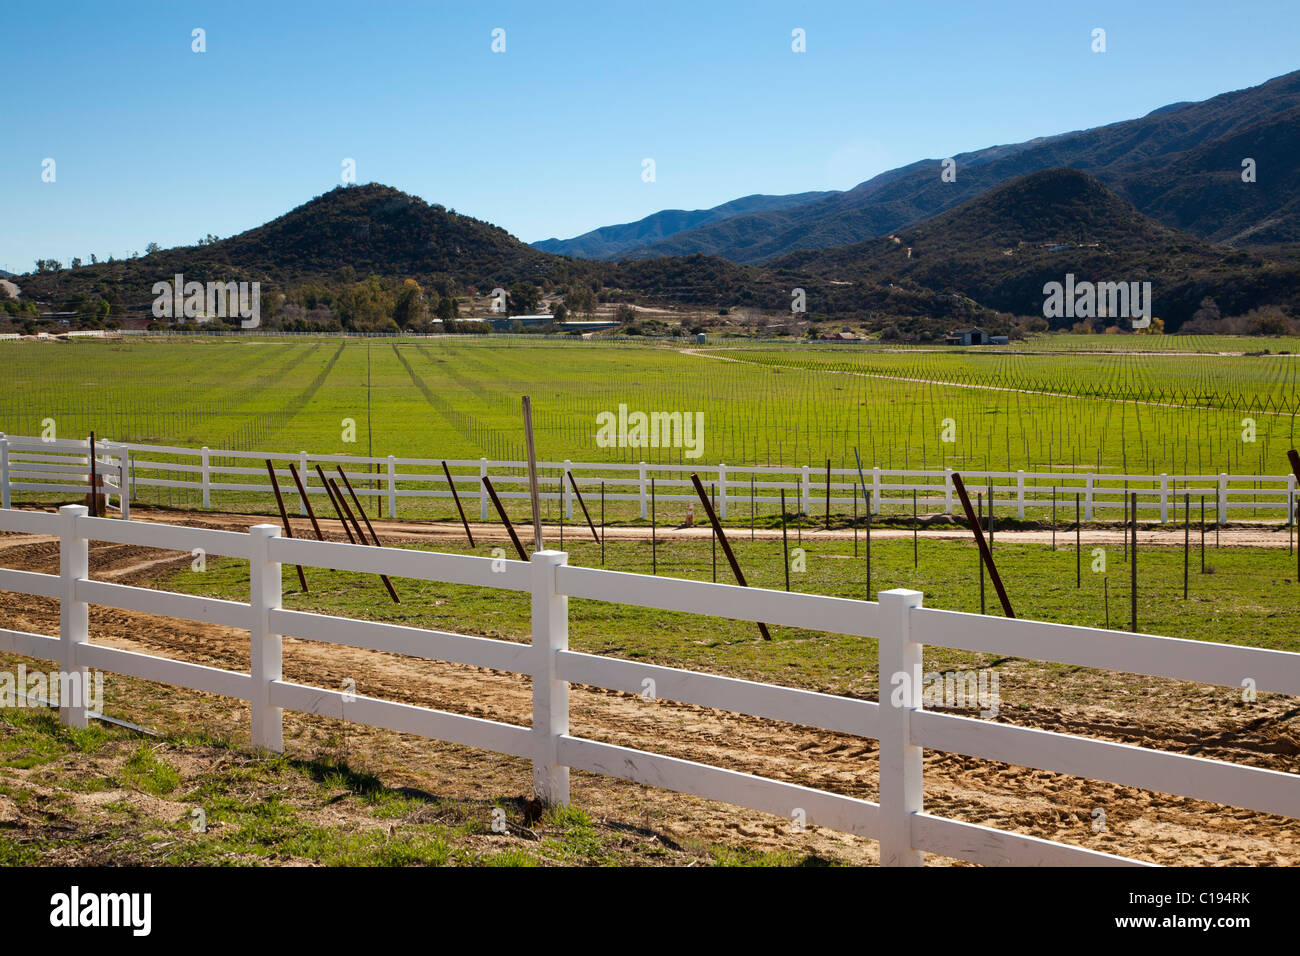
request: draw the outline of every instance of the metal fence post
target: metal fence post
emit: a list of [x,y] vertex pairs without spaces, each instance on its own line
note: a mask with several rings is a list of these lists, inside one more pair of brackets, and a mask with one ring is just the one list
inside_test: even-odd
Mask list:
[[88,578],[88,541],[77,529],[78,519],[87,517],[89,509],[82,505],[64,505],[58,510],[62,519],[60,534],[60,664],[62,672],[59,682],[59,717],[61,724],[82,729],[87,726],[88,671],[78,663],[78,645],[88,644],[88,604],[76,598],[77,582]]
[[270,699],[270,683],[282,679],[282,639],[280,634],[272,632],[269,622],[269,611],[281,608],[282,592],[281,564],[271,560],[269,552],[270,542],[281,535],[280,526],[264,524],[250,527],[250,645],[252,685],[250,695],[252,747],[275,752],[283,752],[283,713],[281,708],[272,706]]
[[532,734],[535,746],[533,760],[534,796],[545,805],[567,805],[569,801],[569,768],[559,763],[558,740],[569,733],[569,684],[557,676],[557,653],[568,649],[568,598],[556,591],[556,568],[567,564],[567,553],[554,551],[539,551],[532,555],[531,623],[533,654],[532,686],[533,692]]
[[911,827],[913,815],[923,811],[923,751],[910,740],[910,715],[922,706],[922,646],[910,640],[910,611],[922,605],[923,593],[907,589],[895,589],[878,593],[878,600],[885,623],[878,642],[880,746],[879,755],[879,861],[881,866],[922,866],[925,855],[912,846]]

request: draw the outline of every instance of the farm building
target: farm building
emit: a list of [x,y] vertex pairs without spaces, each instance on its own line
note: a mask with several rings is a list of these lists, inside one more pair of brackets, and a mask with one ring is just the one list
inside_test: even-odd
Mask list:
[[1009,344],[1009,337],[1004,335],[989,335],[977,327],[973,327],[968,329],[948,334],[945,338],[945,344],[966,346],[977,345],[988,345]]

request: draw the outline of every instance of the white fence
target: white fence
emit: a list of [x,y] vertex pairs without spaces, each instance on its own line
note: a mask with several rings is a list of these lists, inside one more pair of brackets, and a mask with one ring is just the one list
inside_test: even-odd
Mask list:
[[[715,495],[720,516],[726,517],[729,510],[780,506],[780,492],[805,515],[828,508],[842,515],[870,500],[872,513],[910,513],[915,492],[917,507],[952,514],[956,497],[951,470],[920,470],[832,468],[828,476],[825,466],[732,466],[728,465],[584,463],[567,460],[539,462],[542,500],[561,502],[568,520],[573,518],[574,499],[570,475],[587,498],[602,495],[610,502],[636,502],[641,519],[647,517],[651,500],[682,503],[697,500],[687,475],[695,471]],[[286,466],[295,463],[308,497],[329,498],[314,473],[314,465],[343,466],[360,494],[385,501],[389,518],[397,518],[399,499],[451,499],[440,459],[277,453],[100,441],[111,492],[127,510],[134,491],[146,488],[185,489],[211,509],[215,494],[271,494],[265,462],[271,460],[288,499],[297,498],[300,514],[307,512]],[[1152,475],[1063,472],[961,471],[971,496],[983,491],[1002,511],[1024,519],[1028,507],[1043,513],[1054,507],[1069,521],[1077,494],[1083,521],[1122,515],[1128,493],[1137,493],[1140,520],[1182,521],[1184,494],[1190,498],[1191,520],[1198,521],[1203,497],[1208,518],[1222,524],[1234,517],[1294,522],[1296,511],[1296,476]],[[7,508],[11,491],[73,490],[57,483],[61,471],[71,478],[78,472],[77,463],[64,459],[81,454],[80,474],[84,477],[87,441],[44,443],[38,438],[0,435],[0,493]],[[528,500],[526,461],[446,459],[461,500],[478,503],[479,520],[489,520],[489,498],[481,479],[489,475],[502,500]]]
[[[11,508],[13,493],[27,491],[49,494],[90,494],[90,440],[47,439],[0,434],[0,507]],[[126,447],[109,442],[97,442],[95,448],[95,471],[103,479],[101,493],[109,507],[121,512],[123,517],[129,518],[129,499],[121,492],[130,474],[130,454]]]
[[[68,505],[57,513],[1,510],[0,530],[59,536],[60,574],[0,570],[0,589],[60,600],[59,637],[0,629],[0,650],[59,661],[63,672],[84,677],[91,667],[250,701],[253,745],[281,751],[284,708],[443,740],[532,760],[535,794],[549,803],[567,803],[571,768],[708,798],[879,840],[882,865],[918,865],[926,852],[987,864],[1122,865],[1138,861],[925,813],[921,753],[928,748],[1293,817],[1300,816],[1300,775],[925,710],[922,695],[922,651],[925,644],[1182,680],[1300,696],[1300,654],[1188,640],[928,609],[917,591],[882,591],[878,603],[569,566],[564,552],[538,552],[527,562],[282,538],[276,525],[260,525],[242,533],[90,518],[83,506]],[[880,702],[862,700],[571,651],[568,647],[568,602],[571,597],[852,635],[878,641]],[[879,740],[879,802],[875,802],[570,735],[569,688],[574,683],[640,694],[646,677],[654,681],[656,697]],[[532,726],[513,725],[285,681],[281,669],[282,635],[525,674],[532,678]],[[280,606],[283,563],[520,591],[531,595],[531,645],[297,611]],[[197,549],[250,562],[250,592],[247,604],[91,580],[88,539],[187,552]],[[249,630],[251,672],[235,672],[93,644],[88,626],[89,603]],[[78,727],[88,720],[83,700],[61,702],[61,720]]]

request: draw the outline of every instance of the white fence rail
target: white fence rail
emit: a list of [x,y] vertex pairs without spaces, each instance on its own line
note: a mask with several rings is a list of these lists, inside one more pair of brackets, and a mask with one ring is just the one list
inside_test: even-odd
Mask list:
[[[779,506],[781,493],[805,515],[827,508],[842,515],[870,501],[873,514],[910,513],[915,493],[917,508],[952,514],[957,499],[950,469],[930,470],[831,468],[828,476],[825,465],[769,466],[575,462],[569,460],[539,462],[541,499],[562,503],[567,519],[573,519],[574,499],[570,475],[586,497],[603,494],[609,502],[635,502],[641,519],[647,517],[652,495],[658,502],[682,503],[696,500],[688,474],[695,471],[715,495],[720,516],[727,517],[729,510]],[[265,462],[271,460],[287,497],[306,515],[306,507],[291,480],[288,463],[295,464],[308,496],[329,500],[313,469],[319,463],[330,476],[336,466],[343,466],[360,494],[383,500],[390,518],[398,517],[398,500],[452,498],[440,459],[277,453],[101,441],[106,481],[118,509],[128,509],[133,492],[145,488],[190,491],[209,509],[217,495],[271,494]],[[982,471],[959,469],[971,493],[983,492],[1000,512],[1024,519],[1027,509],[1058,509],[1067,521],[1072,515],[1077,494],[1082,520],[1118,517],[1125,511],[1127,494],[1136,493],[1140,520],[1178,521],[1188,517],[1182,506],[1188,495],[1192,520],[1199,520],[1202,498],[1209,519],[1221,523],[1234,519],[1295,521],[1298,486],[1294,475],[1165,474],[1155,475],[1066,472]],[[40,438],[0,435],[0,493],[7,508],[13,491],[85,491],[87,442],[43,443]],[[526,461],[445,459],[462,501],[477,502],[480,520],[489,520],[489,498],[481,479],[489,475],[502,500],[528,500]]]
[[[89,440],[47,439],[0,434],[0,507],[10,508],[14,492],[38,492],[44,494],[90,494],[91,473]],[[129,519],[129,496],[123,493],[130,471],[130,453],[124,446],[98,441],[95,448],[95,471],[102,479],[103,496],[108,506],[123,513]]]
[[[249,700],[254,746],[281,751],[283,710],[291,709],[434,738],[532,760],[535,795],[551,803],[568,802],[571,767],[703,797],[877,839],[884,865],[917,865],[926,852],[987,864],[1129,865],[1139,861],[924,813],[923,747],[1294,817],[1300,816],[1300,775],[936,712],[923,707],[921,657],[926,644],[1242,688],[1249,678],[1259,690],[1300,696],[1300,654],[1171,638],[926,609],[918,591],[885,591],[878,603],[568,566],[564,552],[538,552],[527,562],[282,538],[276,525],[257,525],[246,534],[89,518],[84,507],[70,504],[57,513],[0,510],[0,530],[59,536],[60,574],[0,571],[0,589],[60,599],[60,634],[56,637],[0,628],[0,650],[59,661],[63,672],[82,676],[94,668]],[[879,703],[568,650],[568,602],[571,597],[841,633],[879,641]],[[572,682],[639,694],[647,677],[662,698],[879,740],[879,801],[875,802],[570,735],[569,696]],[[284,635],[521,673],[533,681],[531,725],[527,727],[287,682],[280,667]],[[531,645],[282,609],[281,584],[284,563],[459,583],[528,593],[531,601]],[[89,539],[185,550],[193,547],[250,562],[250,592],[247,604],[91,581],[88,566]],[[90,643],[87,606],[91,603],[248,629],[251,653],[250,673],[234,672]],[[62,721],[79,727],[87,721],[84,696],[60,702]]]

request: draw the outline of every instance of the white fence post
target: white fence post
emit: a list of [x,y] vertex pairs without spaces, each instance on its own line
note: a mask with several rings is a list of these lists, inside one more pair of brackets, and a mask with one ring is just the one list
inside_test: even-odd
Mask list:
[[1287,476],[1287,527],[1291,526],[1294,521],[1294,509],[1293,505],[1296,488],[1296,476],[1293,474]]
[[87,726],[87,703],[89,687],[87,669],[78,664],[78,645],[88,644],[88,604],[75,598],[77,582],[88,578],[88,540],[78,533],[77,520],[88,515],[88,508],[82,505],[65,505],[58,510],[62,519],[60,534],[60,602],[61,678],[59,682],[59,721],[67,726],[82,728]]
[[881,513],[881,469],[878,465],[873,467],[873,482],[872,505],[873,514],[878,515]]
[[1085,493],[1085,508],[1084,521],[1092,521],[1093,506],[1094,475],[1090,474],[1086,476]]
[[562,480],[563,501],[566,520],[572,521],[573,515],[573,504],[571,492],[571,460],[566,459],[564,462],[564,468]]
[[725,462],[718,466],[718,497],[719,513],[721,518],[727,518],[727,474]]
[[[302,478],[304,486],[304,491],[309,486],[308,471],[308,454],[305,450],[301,450],[299,457],[299,473]],[[304,496],[300,494],[300,514],[305,517],[307,513],[307,503]]]
[[203,446],[200,453],[201,461],[202,508],[209,509],[211,505],[210,496],[210,467],[209,450],[208,446]]
[[487,458],[481,456],[480,463],[480,479],[479,488],[480,510],[480,521],[486,522],[487,518],[487,505],[488,501],[487,497],[486,486],[482,479],[488,476]]
[[953,509],[953,500],[954,486],[952,480],[953,469],[949,467],[945,467],[945,474],[944,478],[945,484],[944,490],[945,504],[945,514],[951,516]]
[[120,511],[122,520],[130,520],[130,481],[131,465],[130,450],[121,446],[118,457],[119,477],[119,499]]
[[269,546],[272,539],[280,535],[280,527],[263,523],[249,528],[251,549],[250,564],[250,642],[252,687],[250,695],[252,747],[277,752],[283,752],[283,711],[270,703],[270,683],[282,679],[282,639],[280,634],[270,631],[269,610],[281,608],[282,592],[281,564],[270,559]]
[[1025,516],[1025,494],[1024,473],[1023,469],[1018,469],[1017,478],[1017,515],[1019,519],[1023,520]]
[[393,455],[389,455],[387,459],[387,485],[388,491],[389,515],[390,519],[396,519],[396,504],[397,498],[396,489],[395,466],[395,460]]
[[534,744],[533,773],[535,797],[545,805],[567,805],[569,801],[569,768],[560,763],[558,757],[558,740],[569,733],[569,683],[557,677],[557,653],[568,649],[568,596],[557,593],[555,582],[556,568],[567,563],[567,553],[554,551],[541,551],[532,554],[531,626],[534,657],[532,675],[533,702],[532,735]]
[[810,499],[811,495],[810,476],[810,465],[805,465],[801,467],[800,478],[800,513],[804,515],[809,515],[811,507]]
[[911,824],[913,815],[923,810],[923,751],[910,740],[910,714],[922,705],[922,646],[910,640],[910,610],[922,606],[923,594],[909,589],[895,589],[878,593],[880,608],[886,620],[878,641],[880,746],[879,753],[879,861],[881,866],[922,866],[925,855],[912,846]]
[[0,507],[7,509],[11,507],[11,499],[9,473],[9,457],[8,440],[5,435],[0,434]]
[[1160,519],[1161,523],[1166,523],[1168,519],[1168,494],[1167,473],[1162,473],[1160,477],[1160,509],[1161,515]]
[[639,475],[639,492],[640,518],[644,520],[647,516],[647,471],[645,462],[640,462]]
[[1228,477],[1226,473],[1221,473],[1219,477],[1218,502],[1218,523],[1222,524],[1227,522],[1227,518],[1228,502],[1227,497],[1228,492],[1227,485]]

